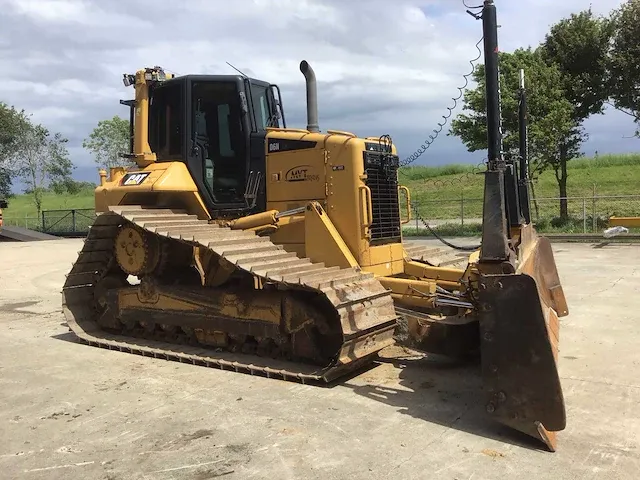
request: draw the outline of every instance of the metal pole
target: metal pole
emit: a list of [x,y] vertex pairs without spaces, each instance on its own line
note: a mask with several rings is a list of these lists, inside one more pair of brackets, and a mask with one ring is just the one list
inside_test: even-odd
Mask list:
[[525,83],[525,74],[524,69],[520,69],[520,76],[519,107],[519,142],[520,164],[519,178],[522,182],[527,180],[527,153],[528,155],[527,146],[527,109]]
[[72,209],[72,232],[76,233],[76,210],[74,209]]
[[587,228],[586,209],[586,198],[583,198],[583,233],[587,234]]
[[498,32],[496,8],[493,0],[485,0],[481,18],[483,25],[486,90],[488,159],[484,185],[483,218],[480,263],[488,263],[508,261],[509,257],[509,247],[508,243],[509,233],[507,226],[505,184],[505,161],[502,154],[502,142],[499,79],[499,61]]
[[502,150],[502,142],[499,77],[498,54],[499,50],[498,43],[497,12],[493,0],[485,0],[482,16],[483,23],[485,71],[486,83],[487,117],[488,156],[489,166],[495,168],[499,163],[503,165]]
[[464,226],[464,192],[461,192],[461,225]]
[[528,189],[528,149],[527,102],[525,84],[525,71],[521,68],[520,73],[519,112],[519,148],[520,160],[518,186],[520,205],[522,214],[526,223],[531,223],[529,192]]
[[417,205],[414,205],[415,216],[416,228],[416,234],[420,233],[419,232],[419,225],[418,210]]
[[596,226],[597,228],[596,219],[596,184],[593,184],[592,208],[592,233],[596,233]]

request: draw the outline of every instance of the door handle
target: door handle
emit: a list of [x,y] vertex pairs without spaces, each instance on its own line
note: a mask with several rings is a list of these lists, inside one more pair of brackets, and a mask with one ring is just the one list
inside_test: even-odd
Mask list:
[[[359,187],[361,208],[364,199],[364,208],[362,212],[363,222],[363,227],[369,227],[372,225],[373,221],[372,203],[371,196],[371,191],[369,187],[365,185]],[[366,222],[364,213],[366,209]]]
[[399,191],[401,190],[405,192],[406,198],[406,209],[407,217],[406,221],[402,221],[401,224],[406,224],[410,222],[411,220],[411,209],[410,200],[411,198],[409,189],[405,186],[399,186]]

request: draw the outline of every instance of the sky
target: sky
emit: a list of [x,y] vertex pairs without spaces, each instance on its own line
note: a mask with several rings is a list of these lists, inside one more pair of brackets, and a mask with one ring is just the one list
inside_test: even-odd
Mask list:
[[[468,15],[461,0],[212,0],[0,0],[0,72],[0,100],[32,113],[34,120],[67,137],[70,155],[76,167],[75,178],[97,182],[97,167],[82,143],[99,121],[117,114],[127,119],[129,109],[118,102],[133,97],[133,90],[122,85],[122,74],[158,64],[173,73],[234,74],[229,62],[247,74],[280,85],[288,126],[306,126],[304,78],[299,70],[300,60],[308,60],[318,77],[320,129],[344,130],[365,136],[391,135],[402,157],[417,149],[446,114],[470,70],[470,60],[479,56],[475,46],[482,35],[481,23]],[[506,51],[537,45],[555,22],[590,6],[590,0],[497,0],[500,49]],[[587,155],[639,151],[640,141],[630,138],[635,129],[628,116],[610,109],[603,115],[593,117],[584,124],[589,138],[582,151]],[[416,164],[477,163],[484,158],[483,152],[468,153],[458,138],[447,136],[445,130]],[[622,0],[597,0],[592,7],[596,13],[605,14],[618,7]],[[466,0],[468,4],[477,5],[481,0]],[[453,114],[461,113],[461,101]]]

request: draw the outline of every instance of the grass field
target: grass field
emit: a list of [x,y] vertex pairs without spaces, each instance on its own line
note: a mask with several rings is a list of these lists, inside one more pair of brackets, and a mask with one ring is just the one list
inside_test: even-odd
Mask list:
[[[539,226],[546,231],[582,231],[584,225],[583,214],[586,214],[588,227],[592,230],[595,213],[597,230],[601,229],[602,224],[610,215],[640,215],[640,199],[593,199],[594,189],[598,197],[617,195],[640,195],[640,154],[604,155],[597,158],[574,159],[568,163],[568,196],[576,198],[569,201],[569,212],[573,220],[572,225],[559,227],[553,225],[553,219],[558,216],[559,209],[557,184],[553,171],[544,172],[533,184],[538,200]],[[452,233],[457,232],[471,234],[477,232],[477,227],[468,226],[462,230],[459,226],[462,212],[469,225],[482,216],[483,178],[472,165],[448,165],[438,167],[420,166],[405,168],[400,171],[400,183],[410,188],[413,203],[418,206],[420,215],[428,220],[446,220],[447,225],[440,228],[453,228]],[[43,204],[43,210],[94,208],[93,190],[87,189],[76,195],[59,195],[46,193]],[[25,224],[25,219],[36,219],[36,210],[29,195],[17,195],[9,200],[9,207],[3,212],[7,223]]]
[[[613,215],[625,216],[640,215],[640,154],[607,155],[596,158],[575,159],[568,163],[568,208],[570,219],[568,224],[559,225],[557,219],[559,215],[559,193],[554,171],[546,171],[534,181],[533,186],[537,202],[532,202],[532,213],[540,231],[569,233],[598,232],[605,228],[607,219]],[[483,177],[473,165],[449,165],[441,167],[428,167],[420,166],[403,169],[399,180],[411,189],[413,203],[418,207],[419,215],[428,220],[441,220],[439,227],[451,234],[455,233],[472,235],[477,232],[479,228],[468,225],[462,228],[460,219],[463,214],[467,224],[477,222],[482,213]],[[605,197],[634,195],[638,198],[602,198]]]
[[[72,209],[77,209],[94,208],[94,191],[87,189],[75,195],[58,195],[52,192],[45,192],[43,200],[43,210]],[[9,207],[3,210],[5,218],[23,218],[26,216],[36,216],[36,209],[31,196],[27,195],[17,195],[9,199]]]
[[[433,218],[449,218],[456,217],[460,214],[459,201],[463,196],[469,202],[470,216],[481,213],[481,203],[475,205],[475,201],[481,201],[483,193],[483,176],[474,171],[474,167],[465,165],[450,165],[442,167],[428,167],[420,166],[403,169],[400,175],[400,181],[411,189],[413,201],[421,206],[436,202],[439,208],[434,208]],[[625,195],[640,195],[640,154],[602,156],[595,159],[578,159],[568,162],[568,196],[592,198],[594,190],[598,196]],[[533,184],[537,199],[559,197],[558,187],[553,171],[545,171]],[[542,200],[542,206],[556,207],[557,202],[551,203]],[[448,201],[452,201],[455,205],[447,205]]]

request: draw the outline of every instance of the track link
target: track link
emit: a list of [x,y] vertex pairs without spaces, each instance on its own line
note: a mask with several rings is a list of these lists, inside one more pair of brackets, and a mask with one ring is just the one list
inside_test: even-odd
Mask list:
[[470,252],[463,253],[451,248],[434,247],[416,242],[403,242],[405,253],[413,260],[424,262],[436,267],[441,267],[457,269],[466,269]]
[[[302,382],[329,382],[373,361],[381,349],[392,344],[397,319],[391,294],[372,275],[353,268],[342,269],[317,264],[288,252],[265,237],[258,237],[252,232],[233,230],[200,220],[180,210],[134,206],[111,207],[110,211],[99,215],[91,228],[77,259],[67,277],[63,289],[63,308],[68,325],[78,338],[90,345],[141,355]],[[105,332],[97,322],[98,310],[94,307],[96,283],[107,274],[114,261],[114,239],[120,225],[128,223],[134,224],[150,233],[208,249],[260,280],[264,284],[276,284],[281,289],[300,289],[315,292],[325,296],[337,312],[342,328],[344,342],[332,364],[323,367],[213,349],[131,337]]]

